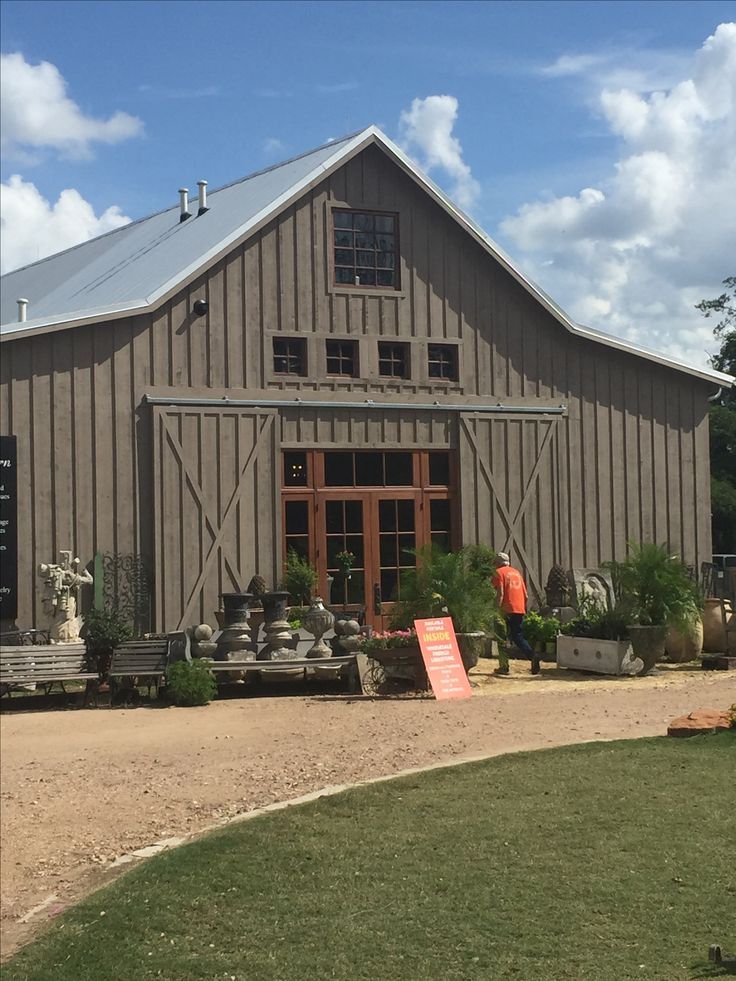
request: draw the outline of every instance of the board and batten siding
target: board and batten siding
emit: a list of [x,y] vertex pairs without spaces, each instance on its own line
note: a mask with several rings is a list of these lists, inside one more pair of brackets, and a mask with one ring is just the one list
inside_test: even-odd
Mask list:
[[[626,540],[663,540],[694,564],[710,558],[708,401],[714,386],[693,376],[570,334],[378,148],[369,147],[188,284],[152,314],[3,342],[0,352],[0,432],[18,435],[19,499],[19,622],[26,627],[41,622],[40,587],[35,568],[69,546],[86,565],[97,551],[140,554],[153,570],[156,550],[153,410],[143,396],[261,398],[352,398],[427,404],[437,399],[472,407],[479,402],[566,406],[567,415],[558,419],[517,530],[523,555],[512,554],[538,582],[554,562],[587,568],[624,555]],[[499,493],[511,521],[539,457],[544,426],[531,420],[484,418],[473,423],[477,451],[469,455],[458,414],[360,407],[352,411],[302,407],[280,411],[280,446],[452,447],[459,455],[464,540],[487,539],[498,548],[509,537],[503,510],[492,498]],[[333,206],[391,211],[399,215],[401,289],[369,291],[331,286],[329,212]],[[304,379],[273,374],[272,337],[285,335],[305,337],[309,371]],[[377,339],[399,339],[411,345],[412,378],[403,382],[378,376]],[[351,338],[359,344],[360,377],[347,379],[325,376],[325,340]],[[426,376],[427,343],[434,341],[458,344],[460,379],[442,383]],[[492,492],[476,458],[488,460],[498,492]],[[191,307],[197,298],[208,300],[208,314],[198,318]],[[257,559],[271,569],[274,544],[270,542]]]

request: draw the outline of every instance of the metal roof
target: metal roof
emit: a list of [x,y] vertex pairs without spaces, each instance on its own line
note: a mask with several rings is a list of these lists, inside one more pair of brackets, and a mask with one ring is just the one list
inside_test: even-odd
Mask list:
[[[420,170],[410,158],[374,125],[207,194],[209,211],[180,223],[178,205],[2,276],[0,296],[0,334],[3,341],[154,310],[168,297],[249,236],[329,174],[372,143],[378,145],[523,286],[571,333],[685,372],[715,384],[731,386],[736,380],[719,371],[697,368],[663,354],[650,351],[613,336],[576,324],[550,297],[519,270],[511,259]],[[17,298],[28,297],[29,320],[17,322]],[[191,200],[190,210],[196,213],[197,197]]]

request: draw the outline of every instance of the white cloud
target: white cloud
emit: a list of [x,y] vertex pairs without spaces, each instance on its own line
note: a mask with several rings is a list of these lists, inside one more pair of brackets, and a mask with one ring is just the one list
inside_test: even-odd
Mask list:
[[268,137],[263,141],[262,148],[263,153],[268,156],[276,156],[284,152],[287,146],[279,139],[274,137]]
[[[710,326],[692,306],[704,297],[719,295],[722,280],[736,269],[736,24],[721,24],[694,57],[691,78],[681,78],[666,90],[644,93],[628,88],[598,87],[598,108],[611,132],[620,138],[620,158],[600,187],[582,189],[579,193],[526,204],[501,224],[501,231],[525,251],[523,266],[579,321],[702,366],[717,347]],[[586,70],[580,55],[577,70]]]
[[115,144],[142,133],[143,127],[141,120],[124,112],[117,111],[108,119],[97,119],[87,115],[66,93],[66,82],[56,67],[46,61],[31,66],[19,52],[0,56],[0,118],[2,122],[2,148],[4,153],[19,156],[27,162],[32,159],[28,152],[45,148],[53,148],[70,157],[82,158],[90,156],[92,143]]
[[473,177],[470,168],[464,161],[461,143],[452,133],[458,114],[458,99],[448,95],[436,95],[421,99],[414,99],[410,109],[402,112],[399,121],[402,145],[408,153],[420,152],[419,163],[427,172],[440,168],[454,181],[450,194],[463,209],[470,209],[476,200],[480,187]]
[[128,223],[131,219],[122,214],[117,206],[110,207],[97,217],[92,206],[74,189],[63,190],[55,204],[51,205],[40,193],[33,183],[24,181],[20,176],[15,175],[0,186],[2,205],[0,248],[0,272],[4,273],[75,245]]

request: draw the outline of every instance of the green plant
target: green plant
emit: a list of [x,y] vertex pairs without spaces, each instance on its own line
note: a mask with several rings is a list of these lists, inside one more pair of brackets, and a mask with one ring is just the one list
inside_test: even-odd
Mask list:
[[204,660],[195,659],[191,661],[178,661],[169,666],[166,673],[167,683],[167,694],[174,703],[179,706],[194,706],[208,704],[216,694],[217,686],[214,676]]
[[611,570],[620,611],[628,618],[628,623],[644,626],[670,626],[686,634],[692,634],[703,609],[702,595],[697,584],[691,577],[687,568],[677,555],[670,554],[667,546],[650,543],[629,543],[627,558],[622,562],[610,562],[605,565]]
[[584,612],[562,625],[559,630],[563,635],[597,639],[622,641],[628,639],[628,626],[631,621],[629,616],[625,610],[618,606],[611,610],[604,610],[594,604],[589,604]]
[[465,546],[463,550],[467,560],[468,567],[471,571],[476,572],[485,577],[491,579],[496,570],[496,558],[497,554],[495,550],[486,544],[479,543]]
[[350,577],[351,571],[356,561],[356,555],[347,549],[338,553],[335,557],[341,575],[346,579]]
[[545,644],[554,643],[560,630],[560,621],[555,617],[543,618],[542,628],[540,638],[540,643]]
[[427,546],[413,552],[417,559],[417,566],[401,575],[400,594],[391,625],[398,628],[411,626],[415,619],[442,616],[452,617],[455,630],[460,633],[479,631],[495,632],[497,608],[496,595],[489,578],[472,566],[473,556],[469,551],[473,546],[447,553],[434,546]]
[[282,586],[299,605],[307,605],[316,585],[318,576],[316,571],[307,558],[302,557],[292,547],[287,554],[287,561],[283,573]]
[[88,653],[93,655],[110,654],[120,644],[131,639],[133,635],[133,627],[117,609],[102,608],[90,610],[84,617],[84,625],[83,634]]

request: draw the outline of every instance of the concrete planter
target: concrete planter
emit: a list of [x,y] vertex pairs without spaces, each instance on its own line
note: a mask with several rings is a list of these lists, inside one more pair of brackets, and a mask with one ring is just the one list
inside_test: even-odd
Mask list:
[[611,675],[630,675],[638,673],[642,666],[642,662],[632,657],[631,644],[627,641],[618,641],[576,637],[560,635],[557,639],[556,661],[558,666],[576,670]]
[[460,633],[456,633],[457,642],[462,661],[467,674],[471,669],[477,665],[479,658],[483,655],[486,642],[486,637],[485,633],[481,631],[476,632]]

